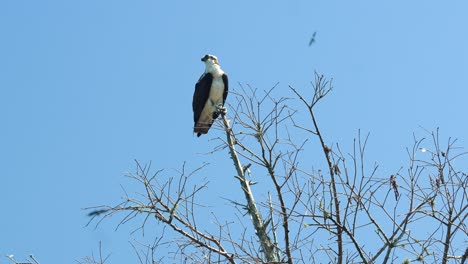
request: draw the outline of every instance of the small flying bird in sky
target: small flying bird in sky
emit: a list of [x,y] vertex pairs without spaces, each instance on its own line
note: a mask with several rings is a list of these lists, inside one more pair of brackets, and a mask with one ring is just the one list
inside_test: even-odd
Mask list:
[[214,121],[223,111],[225,112],[224,104],[226,100],[228,92],[228,78],[226,73],[220,67],[217,57],[213,55],[207,54],[201,60],[205,65],[205,71],[196,84],[192,103],[194,118],[194,133],[197,133],[197,137],[199,137],[203,134],[207,134]]
[[309,46],[310,46],[315,42],[315,38],[317,33],[317,31],[315,31],[312,36],[309,42]]

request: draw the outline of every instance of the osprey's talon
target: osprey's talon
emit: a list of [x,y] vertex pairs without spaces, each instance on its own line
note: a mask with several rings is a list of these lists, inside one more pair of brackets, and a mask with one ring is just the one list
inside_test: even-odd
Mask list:
[[216,107],[216,111],[220,114],[222,115],[226,115],[227,113],[227,109],[223,106],[220,104],[219,103]]

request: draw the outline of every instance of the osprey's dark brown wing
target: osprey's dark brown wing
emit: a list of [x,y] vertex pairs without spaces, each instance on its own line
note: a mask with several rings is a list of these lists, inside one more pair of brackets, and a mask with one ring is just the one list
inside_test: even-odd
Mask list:
[[226,73],[225,72],[222,76],[223,81],[224,85],[223,103],[223,105],[225,104],[228,93],[228,77]]
[[194,92],[192,105],[193,109],[194,117],[194,123],[196,124],[202,112],[206,102],[208,99],[213,79],[213,77],[211,73],[204,73],[206,74],[202,75],[198,81],[195,86],[195,90]]

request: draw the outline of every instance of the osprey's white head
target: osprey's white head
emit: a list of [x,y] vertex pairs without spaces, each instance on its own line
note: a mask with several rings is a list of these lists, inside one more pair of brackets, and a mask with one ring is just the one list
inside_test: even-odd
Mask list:
[[215,78],[216,77],[221,76],[223,73],[219,65],[217,57],[213,55],[209,54],[208,54],[201,58],[201,59],[205,64],[205,73],[209,72],[213,74]]
[[206,54],[202,59],[201,57],[201,61],[203,61],[204,62],[206,66],[217,65],[219,65],[218,60],[216,56],[210,54]]

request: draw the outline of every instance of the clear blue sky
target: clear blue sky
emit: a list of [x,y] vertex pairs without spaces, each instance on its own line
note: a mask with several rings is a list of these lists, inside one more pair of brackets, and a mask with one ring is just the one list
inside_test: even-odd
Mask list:
[[[329,142],[350,144],[359,129],[370,134],[370,160],[379,162],[385,170],[395,170],[406,163],[405,148],[412,143],[412,132],[426,136],[420,126],[429,129],[441,127],[442,135],[458,137],[461,145],[467,145],[468,130],[466,101],[468,97],[468,3],[464,1],[394,1],[383,3],[372,1],[183,1],[47,1],[5,0],[0,2],[0,158],[2,183],[0,187],[0,263],[7,263],[6,254],[14,254],[19,259],[32,253],[43,263],[71,263],[96,251],[100,240],[106,253],[112,253],[111,263],[136,263],[136,258],[128,243],[132,239],[128,233],[137,226],[125,226],[114,232],[117,219],[108,221],[96,229],[85,226],[88,219],[82,208],[117,202],[123,194],[120,184],[132,192],[138,187],[123,177],[125,172],[134,170],[133,160],[152,161],[154,168],[179,168],[185,160],[192,169],[209,160],[211,164],[201,176],[210,180],[209,195],[217,199],[236,184],[230,161],[224,153],[208,156],[201,154],[210,151],[217,143],[208,140],[221,132],[214,130],[207,136],[197,138],[192,135],[192,118],[191,101],[195,83],[204,69],[200,59],[206,52],[217,55],[223,68],[229,75],[232,90],[240,83],[267,90],[279,81],[279,92],[289,96],[288,83],[305,92],[309,91],[314,70],[334,78],[334,90],[321,106],[319,116]],[[316,42],[309,47],[309,40],[316,30]]]

